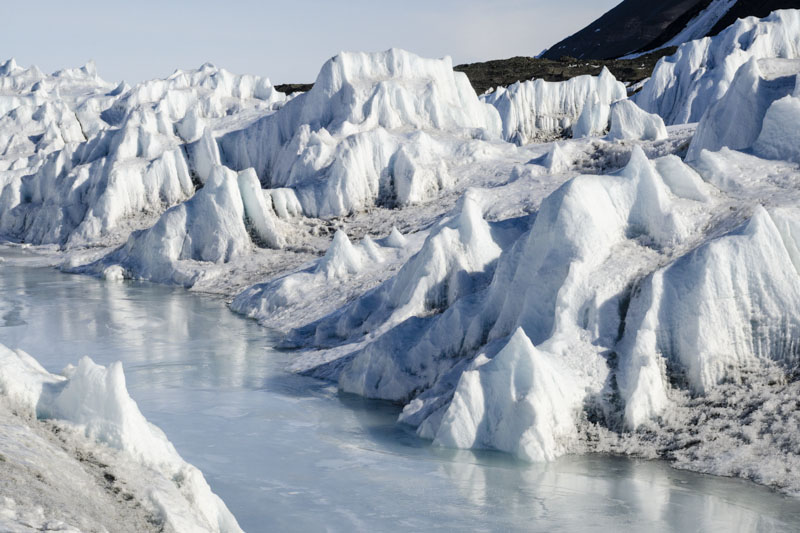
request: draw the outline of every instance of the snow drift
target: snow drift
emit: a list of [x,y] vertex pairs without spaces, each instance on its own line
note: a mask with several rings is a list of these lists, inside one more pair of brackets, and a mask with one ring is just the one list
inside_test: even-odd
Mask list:
[[98,443],[118,451],[121,459],[138,465],[138,474],[150,478],[150,489],[143,500],[162,521],[163,526],[178,532],[234,532],[241,531],[235,519],[220,498],[213,493],[199,470],[183,460],[161,430],[148,423],[127,391],[121,364],[117,363],[107,368],[95,364],[85,356],[76,367],[68,367],[62,376],[50,374],[34,359],[26,353],[0,346],[0,396],[17,410],[32,417],[60,421],[65,429],[76,434],[84,435],[87,442]]

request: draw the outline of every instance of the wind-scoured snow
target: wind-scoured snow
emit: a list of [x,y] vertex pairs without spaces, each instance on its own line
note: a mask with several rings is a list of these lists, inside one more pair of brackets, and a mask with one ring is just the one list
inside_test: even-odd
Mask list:
[[708,37],[683,44],[674,55],[659,61],[650,80],[639,93],[633,96],[633,100],[646,111],[660,115],[668,125],[698,122],[706,110],[726,94],[739,68],[753,58],[758,59],[778,58],[787,59],[800,59],[800,10],[780,10],[762,19],[750,17],[738,21],[714,38]]
[[[146,421],[127,391],[121,364],[117,363],[107,368],[97,365],[85,356],[76,367],[69,366],[62,375],[49,374],[31,355],[0,346],[0,401],[3,405],[4,426],[16,425],[22,433],[36,427],[40,420],[52,421],[63,435],[79,448],[77,453],[93,454],[114,459],[113,474],[106,471],[104,481],[96,480],[86,486],[76,486],[48,509],[49,517],[40,509],[43,530],[89,527],[93,529],[99,525],[80,516],[80,493],[91,498],[97,486],[108,482],[121,483],[129,492],[127,502],[136,499],[148,514],[150,523],[142,527],[179,532],[241,532],[235,519],[221,500],[213,493],[199,470],[183,461],[161,430]],[[30,514],[36,517],[39,500],[28,501],[32,496],[23,477],[21,486],[11,487],[7,494],[17,500],[1,502],[0,526],[14,528],[32,525]],[[47,464],[53,458],[41,455],[41,448],[37,447],[28,455],[27,462]],[[55,447],[49,454],[59,454],[60,461],[68,463],[87,459],[68,458],[59,447]],[[106,509],[107,516],[114,516],[114,509]],[[75,524],[65,523],[64,518],[76,520]],[[125,503],[116,503],[115,507],[125,507]],[[127,528],[134,525],[129,523],[121,526]],[[75,467],[67,463],[64,469]]]

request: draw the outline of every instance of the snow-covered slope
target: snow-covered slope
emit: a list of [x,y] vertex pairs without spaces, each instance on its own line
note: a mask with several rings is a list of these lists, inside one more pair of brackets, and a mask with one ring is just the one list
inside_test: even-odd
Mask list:
[[683,44],[674,55],[663,59],[657,65],[649,82],[633,98],[638,105],[648,112],[659,114],[668,125],[699,121],[706,109],[722,98],[728,90],[738,69],[752,58],[759,59],[772,58],[795,59],[800,58],[800,10],[780,10],[763,19],[751,17],[740,20],[714,38],[705,38]]
[[[520,145],[535,141],[549,140],[570,134],[574,123],[578,120],[587,104],[607,106],[628,96],[625,87],[605,67],[599,76],[580,76],[564,82],[549,82],[539,79],[516,83],[506,88],[501,87],[489,94],[481,97],[483,101],[497,108],[502,119],[503,127],[503,138]],[[587,134],[598,128],[593,128]]]
[[[4,417],[4,424],[21,426],[20,431],[28,431],[24,426],[37,427],[37,419],[51,421],[71,444],[77,447],[77,455],[87,462],[113,459],[111,468],[114,473],[106,472],[104,480],[96,480],[97,485],[119,480],[129,493],[129,501],[135,499],[144,507],[153,525],[167,531],[184,532],[234,532],[241,531],[235,519],[220,498],[213,493],[199,470],[182,460],[162,431],[146,421],[127,391],[121,364],[117,363],[107,368],[95,364],[88,358],[83,358],[76,367],[68,367],[62,376],[50,374],[28,354],[0,346],[0,402],[18,415]],[[55,524],[61,522],[60,530],[75,526],[95,528],[97,523],[68,524],[62,519],[71,516],[82,522],[79,511],[81,494],[91,495],[94,488],[90,485],[85,487],[74,486],[71,492],[60,495],[60,505],[53,505],[48,511],[56,516],[42,516],[42,530],[50,530],[46,523]],[[3,503],[0,526],[21,527],[31,522],[24,508],[34,511],[41,502],[29,500],[28,487],[20,486],[8,495],[16,499],[11,513],[6,512],[7,502]],[[26,460],[31,464],[52,462],[52,457],[35,455],[39,448],[32,448]],[[50,453],[62,455],[64,463],[70,461],[60,448]],[[107,517],[113,517],[116,510],[106,509]],[[65,470],[74,467],[68,464],[57,466]],[[95,453],[99,459],[90,459]],[[76,464],[80,458],[71,458]],[[131,524],[121,524],[127,529]]]

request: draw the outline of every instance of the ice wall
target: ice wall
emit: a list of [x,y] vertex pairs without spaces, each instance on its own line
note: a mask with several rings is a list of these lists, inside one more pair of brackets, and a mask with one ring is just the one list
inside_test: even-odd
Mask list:
[[572,131],[573,126],[582,114],[586,106],[607,106],[628,96],[625,87],[605,67],[599,76],[579,76],[563,82],[548,82],[539,79],[516,83],[506,88],[500,88],[489,94],[481,97],[483,101],[496,107],[502,119],[503,127],[503,137],[510,142],[520,145],[539,140],[549,140],[571,134],[580,137],[599,129],[599,124],[585,124],[588,117],[584,117],[577,131]]

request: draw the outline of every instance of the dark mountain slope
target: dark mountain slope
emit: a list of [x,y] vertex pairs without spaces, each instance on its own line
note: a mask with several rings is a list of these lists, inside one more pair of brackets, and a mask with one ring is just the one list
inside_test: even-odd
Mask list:
[[773,11],[780,9],[800,8],[800,0],[739,0],[731,9],[714,27],[711,31],[709,35],[716,35],[735,22],[737,19],[752,16],[763,18]]
[[[620,57],[632,52],[643,52],[653,50],[665,44],[682,31],[690,21],[711,4],[712,0],[679,0],[675,1],[651,0],[626,0],[579,32],[556,44],[544,54],[544,58],[553,59],[569,56],[585,59],[608,59]],[[800,8],[800,0],[738,0],[710,31],[708,35],[716,35],[740,18],[751,16],[764,17],[776,9]]]
[[661,36],[672,23],[700,4],[707,4],[709,0],[626,0],[582,30],[550,48],[543,57],[549,59],[558,59],[564,55],[584,59],[607,59],[620,57],[641,48]]

